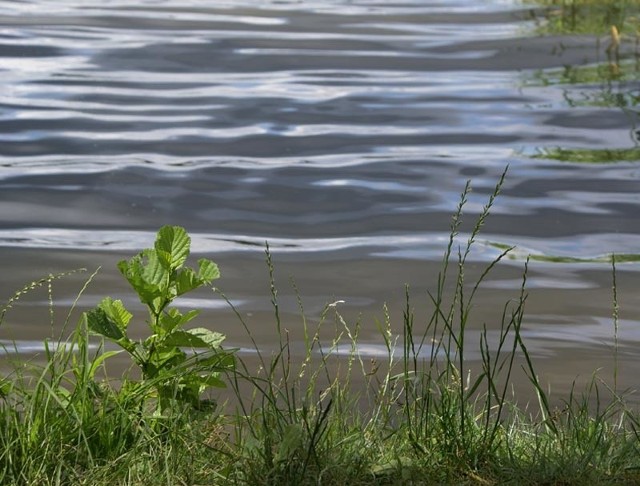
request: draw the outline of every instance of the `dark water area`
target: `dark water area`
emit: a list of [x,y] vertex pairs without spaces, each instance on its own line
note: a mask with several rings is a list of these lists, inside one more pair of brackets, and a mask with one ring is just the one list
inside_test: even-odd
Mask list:
[[[362,353],[373,356],[381,350],[376,323],[386,302],[394,324],[401,325],[405,283],[410,285],[417,314],[428,308],[427,292],[435,287],[452,215],[467,180],[472,183],[460,245],[507,164],[509,168],[504,187],[470,257],[469,282],[507,245],[517,247],[489,276],[475,304],[469,329],[498,328],[504,302],[518,295],[525,259],[531,254],[527,283],[529,295],[523,333],[544,378],[555,390],[565,390],[577,375],[588,378],[597,367],[609,377],[615,363],[611,253],[622,255],[616,271],[620,316],[617,340],[620,386],[636,386],[640,337],[640,165],[636,128],[640,93],[637,39],[621,27],[621,44],[609,50],[610,34],[551,28],[564,13],[557,8],[506,0],[396,1],[350,0],[249,2],[248,1],[0,1],[0,301],[5,302],[15,291],[45,275],[86,267],[90,272],[72,275],[53,283],[53,324],[46,287],[26,294],[7,314],[0,330],[0,343],[13,343],[27,355],[39,350],[42,339],[61,327],[84,281],[95,268],[103,266],[79,301],[70,323],[107,294],[136,306],[114,265],[151,244],[160,225],[181,224],[192,234],[194,255],[215,259],[223,272],[218,284],[245,317],[259,345],[267,351],[276,345],[263,245],[268,240],[274,258],[284,321],[296,341],[301,324],[296,296],[287,279],[293,275],[310,322],[315,322],[326,304],[342,299],[339,309],[351,323],[360,315]],[[227,345],[247,348],[250,340],[221,298],[202,292],[180,304],[205,310],[199,322],[227,334]]]

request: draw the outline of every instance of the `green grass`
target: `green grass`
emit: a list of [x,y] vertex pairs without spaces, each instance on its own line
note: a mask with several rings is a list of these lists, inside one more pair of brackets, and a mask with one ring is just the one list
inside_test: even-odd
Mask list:
[[[0,383],[0,484],[174,485],[437,484],[636,484],[640,482],[640,416],[595,376],[586,390],[552,401],[539,380],[521,332],[527,298],[526,283],[528,261],[524,262],[522,284],[504,305],[498,337],[483,329],[479,342],[471,340],[470,325],[477,292],[494,267],[512,251],[509,246],[473,281],[467,281],[466,263],[502,184],[501,178],[464,245],[458,246],[463,214],[469,188],[467,184],[454,215],[440,271],[427,298],[431,309],[424,315],[414,314],[414,298],[407,287],[403,320],[395,323],[384,306],[378,326],[380,341],[388,350],[385,359],[368,360],[358,353],[360,322],[348,322],[340,312],[340,302],[328,304],[319,319],[307,318],[300,298],[301,325],[304,331],[305,353],[297,359],[281,318],[274,265],[268,247],[266,251],[274,325],[280,343],[277,352],[265,354],[253,340],[248,325],[237,315],[256,351],[257,367],[236,355],[235,367],[211,369],[228,385],[224,404],[180,399],[180,385],[195,372],[202,378],[205,364],[194,357],[183,360],[166,377],[150,376],[118,387],[103,377],[108,360],[103,347],[91,348],[87,321],[82,318],[68,339],[57,338],[48,343],[43,366],[18,359]],[[525,379],[538,403],[527,408],[519,406],[510,386],[515,379]],[[24,293],[41,286],[49,288],[54,276],[29,285],[13,296],[1,312],[0,320]],[[480,350],[481,361],[477,367],[468,358],[470,349]],[[214,288],[215,297],[229,299]],[[614,291],[613,306],[617,313],[617,299]]]

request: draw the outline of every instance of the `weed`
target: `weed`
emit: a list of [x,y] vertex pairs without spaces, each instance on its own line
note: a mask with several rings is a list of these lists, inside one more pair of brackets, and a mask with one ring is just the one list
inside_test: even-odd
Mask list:
[[[115,342],[130,354],[135,363],[141,368],[144,385],[152,384],[156,390],[161,411],[167,408],[173,400],[181,400],[196,406],[201,406],[200,396],[207,387],[225,387],[218,374],[234,367],[233,354],[220,348],[224,335],[204,328],[184,329],[184,325],[192,320],[199,314],[199,310],[192,310],[184,314],[174,307],[169,307],[176,298],[186,293],[209,284],[220,276],[217,265],[208,259],[199,259],[197,271],[184,265],[190,253],[190,238],[182,227],[166,226],[159,230],[154,248],[146,249],[130,260],[119,262],[118,267],[148,311],[148,325],[152,333],[142,342],[137,342],[128,337],[127,328],[133,316],[124,306],[122,301],[107,297],[93,310],[86,314],[86,322],[91,331]],[[182,348],[203,349],[207,351],[189,356]],[[135,382],[129,381],[125,384],[134,393],[140,390]]]

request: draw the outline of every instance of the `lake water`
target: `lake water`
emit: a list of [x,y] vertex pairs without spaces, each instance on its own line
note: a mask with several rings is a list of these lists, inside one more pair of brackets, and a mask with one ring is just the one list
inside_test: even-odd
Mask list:
[[[523,333],[544,378],[554,389],[566,389],[577,375],[588,378],[597,367],[608,377],[613,367],[614,341],[611,252],[625,255],[617,267],[619,319],[618,352],[620,386],[636,386],[640,338],[640,154],[636,133],[639,93],[637,40],[623,30],[620,48],[607,50],[609,35],[555,30],[550,26],[567,12],[508,0],[377,0],[219,1],[22,0],[0,2],[0,302],[41,276],[86,267],[89,271],[53,283],[54,329],[59,330],[85,279],[98,265],[103,267],[81,298],[70,324],[105,295],[121,298],[140,310],[115,268],[116,262],[152,244],[156,230],[164,224],[181,224],[192,234],[194,254],[216,260],[223,274],[217,284],[236,305],[260,346],[268,350],[276,344],[263,243],[268,240],[274,259],[284,322],[296,345],[302,321],[289,279],[293,275],[310,323],[314,323],[326,304],[335,301],[350,323],[360,316],[362,353],[375,356],[381,348],[376,325],[386,301],[393,323],[401,324],[405,283],[410,285],[416,312],[421,316],[435,287],[451,219],[467,179],[472,183],[460,244],[506,166],[510,165],[504,187],[470,257],[469,282],[507,245],[517,249],[490,274],[476,302],[469,328],[498,328],[504,302],[517,296],[526,255],[531,255],[527,284],[529,295]],[[46,288],[27,293],[7,314],[0,330],[1,343],[14,342],[25,355],[36,352],[52,327]],[[206,310],[199,322],[227,334],[227,345],[246,348],[250,341],[222,299],[205,291],[181,304]]]

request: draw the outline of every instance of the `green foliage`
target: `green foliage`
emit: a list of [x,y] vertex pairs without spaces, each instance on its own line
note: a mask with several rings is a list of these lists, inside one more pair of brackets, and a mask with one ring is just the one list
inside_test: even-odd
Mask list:
[[[138,342],[130,338],[127,331],[133,316],[125,307],[121,300],[115,300],[109,297],[104,298],[96,308],[86,313],[86,320],[89,330],[116,343],[129,353],[142,372],[143,381],[153,383],[162,409],[175,399],[199,406],[201,393],[208,387],[223,387],[224,383],[219,378],[220,372],[233,369],[234,363],[233,353],[222,349],[223,335],[204,328],[184,329],[185,325],[197,317],[200,311],[194,310],[183,313],[171,305],[176,298],[191,291],[207,286],[220,275],[216,263],[206,259],[199,259],[197,270],[185,266],[190,250],[190,238],[183,228],[175,226],[164,226],[158,232],[154,248],[146,249],[128,261],[124,260],[118,263],[118,268],[148,310],[147,323],[151,332],[145,340]],[[190,358],[183,348],[202,350]]]
[[[527,262],[521,285],[501,309],[497,309],[498,334],[474,325],[472,312],[482,285],[495,267],[514,250],[512,246],[500,245],[501,253],[484,268],[472,270],[468,259],[503,182],[501,178],[466,240],[461,242],[462,212],[471,186],[466,185],[451,225],[450,237],[434,290],[429,295],[430,311],[416,317],[407,288],[404,315],[394,321],[385,310],[383,323],[377,325],[388,355],[367,361],[360,353],[359,322],[349,323],[336,308],[340,301],[327,305],[315,329],[310,326],[300,302],[305,346],[304,360],[292,353],[288,333],[282,325],[271,255],[267,254],[275,329],[281,345],[267,358],[254,341],[259,370],[251,372],[241,358],[232,383],[240,411],[230,416],[236,441],[228,467],[224,469],[222,484],[308,485],[363,484],[600,484],[617,481],[637,484],[640,459],[637,450],[640,422],[624,421],[626,409],[621,397],[613,394],[611,405],[602,407],[595,377],[583,399],[572,393],[565,407],[558,412],[536,372],[521,333],[526,299]],[[509,388],[517,381],[529,382],[538,407],[519,408]],[[321,339],[322,327],[335,325],[333,339]],[[393,328],[393,322],[404,323],[399,335]],[[593,414],[590,405],[595,397],[598,409]],[[468,356],[479,347],[479,360]],[[247,398],[246,385],[255,391]],[[479,271],[479,277],[471,281],[470,275]]]
[[605,164],[627,162],[636,162],[640,161],[640,149],[635,147],[628,149],[577,149],[549,148],[542,150],[540,154],[534,156],[534,158],[557,160],[563,162],[570,162],[588,164]]
[[536,0],[535,3],[547,6],[545,10],[539,10],[542,14],[542,18],[536,18],[539,22],[538,30],[542,33],[555,34],[594,34],[601,35],[607,33],[612,25],[616,25],[621,32],[626,31],[633,35],[640,25],[640,2],[636,0]]
[[[465,241],[461,241],[462,210],[471,186],[466,185],[451,225],[451,236],[424,315],[415,315],[407,287],[405,310],[394,320],[385,306],[379,330],[386,353],[368,361],[361,353],[360,322],[350,323],[338,310],[339,300],[326,306],[315,325],[305,316],[301,297],[299,301],[305,347],[302,357],[293,349],[280,312],[271,256],[267,248],[270,292],[279,347],[268,357],[254,340],[239,311],[237,315],[256,349],[247,362],[219,349],[224,336],[202,328],[184,329],[198,315],[197,311],[182,313],[170,304],[181,293],[208,285],[218,274],[214,263],[203,260],[195,271],[185,267],[190,243],[180,228],[162,228],[155,246],[119,266],[148,310],[151,335],[139,343],[128,336],[136,320],[120,301],[107,298],[85,317],[67,340],[45,341],[44,365],[31,365],[19,357],[7,379],[0,378],[0,484],[158,485],[177,484],[243,485],[538,484],[640,484],[640,417],[613,388],[602,387],[595,375],[582,396],[573,390],[558,410],[537,374],[521,334],[526,296],[527,263],[521,284],[502,309],[496,309],[499,327],[497,335],[473,323],[472,310],[477,303],[479,288],[495,266],[512,253],[512,247],[496,242],[501,255],[480,269],[467,262],[502,183],[501,179]],[[131,355],[144,374],[139,383],[127,380],[115,387],[97,377],[107,359],[119,351],[91,350],[89,331],[116,342]],[[233,397],[224,413],[210,413],[198,400],[202,387],[222,385],[218,373],[228,369]],[[540,404],[521,409],[508,387],[519,379],[529,383]],[[475,335],[479,340],[479,360],[469,356]],[[32,284],[13,296],[10,303],[39,285]],[[614,322],[618,317],[614,266]],[[182,348],[205,350],[187,355]],[[612,397],[601,396],[600,388],[607,388]],[[331,337],[323,335],[329,325]]]

